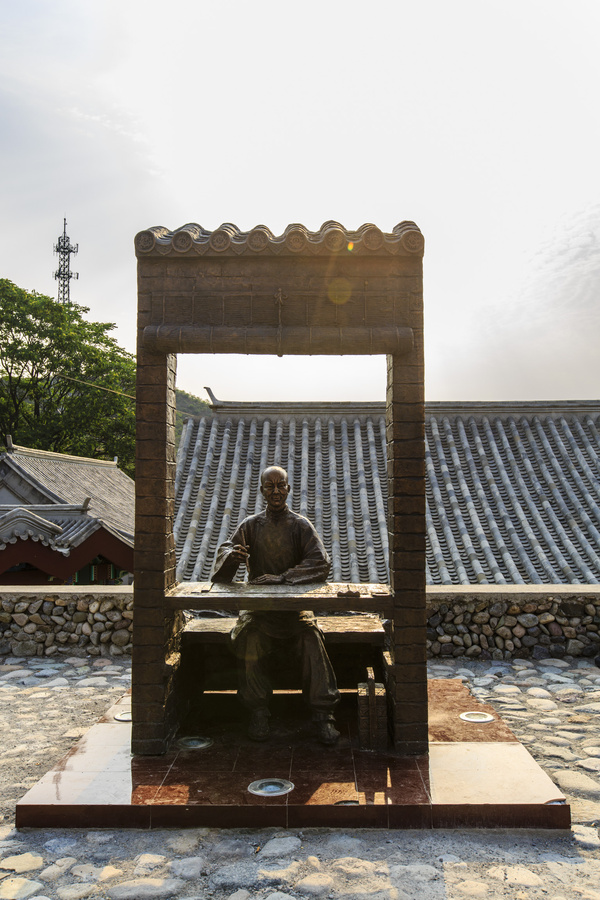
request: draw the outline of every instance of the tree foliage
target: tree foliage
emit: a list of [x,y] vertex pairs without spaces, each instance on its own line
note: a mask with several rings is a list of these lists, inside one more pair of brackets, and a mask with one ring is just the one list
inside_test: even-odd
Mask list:
[[203,416],[212,414],[208,404],[196,396],[177,388],[176,393],[176,442],[179,444],[182,432],[184,419],[189,416]]
[[27,447],[96,458],[119,458],[119,464],[130,476],[134,474],[135,444],[135,402],[125,395],[135,395],[135,358],[120,347],[110,333],[115,326],[109,323],[89,322],[84,316],[88,309],[77,304],[63,305],[49,297],[21,289],[6,279],[0,279],[0,440],[9,433],[15,443]]

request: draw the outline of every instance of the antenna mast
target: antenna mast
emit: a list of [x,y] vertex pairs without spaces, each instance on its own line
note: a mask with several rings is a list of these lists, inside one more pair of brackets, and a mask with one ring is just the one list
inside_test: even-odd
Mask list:
[[79,279],[79,273],[72,273],[70,270],[70,254],[78,254],[78,244],[72,246],[66,230],[66,219],[65,217],[63,234],[59,236],[57,244],[54,245],[54,252],[59,256],[59,265],[58,270],[54,272],[54,277],[58,282],[58,302],[64,304],[70,304],[70,279]]

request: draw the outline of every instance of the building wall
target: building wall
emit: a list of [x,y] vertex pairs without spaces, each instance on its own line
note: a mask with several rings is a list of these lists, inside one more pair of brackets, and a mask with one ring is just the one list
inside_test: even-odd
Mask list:
[[[507,586],[496,588],[489,586],[427,587],[427,651],[429,658],[443,659],[447,657],[488,660],[573,656],[594,657],[600,654],[600,586]],[[40,590],[37,586],[0,587],[0,653],[18,656],[53,656],[59,654],[75,656],[117,656],[130,653],[133,616],[132,586],[96,587],[92,590],[66,586]]]

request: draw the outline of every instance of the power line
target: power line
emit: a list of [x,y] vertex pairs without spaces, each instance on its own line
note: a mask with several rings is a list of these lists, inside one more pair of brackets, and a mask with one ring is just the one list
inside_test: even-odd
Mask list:
[[60,378],[107,392],[108,392],[134,400],[136,400],[136,397],[123,392],[101,386],[68,376],[61,374],[53,376],[59,378]]

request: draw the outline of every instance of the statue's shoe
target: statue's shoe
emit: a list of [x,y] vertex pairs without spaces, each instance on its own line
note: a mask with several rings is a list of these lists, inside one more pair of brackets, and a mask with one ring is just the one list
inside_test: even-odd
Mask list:
[[336,743],[340,736],[340,732],[337,730],[333,721],[327,720],[329,721],[316,722],[317,737],[320,743],[327,746],[331,746]]
[[250,739],[256,741],[263,741],[267,739],[270,733],[269,722],[269,713],[265,710],[257,710],[252,713],[247,733]]

